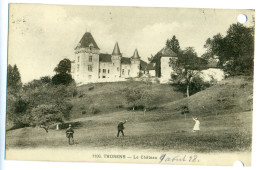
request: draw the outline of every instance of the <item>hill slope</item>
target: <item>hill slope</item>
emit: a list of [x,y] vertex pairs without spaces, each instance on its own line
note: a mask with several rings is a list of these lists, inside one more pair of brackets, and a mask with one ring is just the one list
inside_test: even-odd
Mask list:
[[252,107],[253,87],[253,83],[252,78],[248,77],[240,77],[235,77],[226,79],[211,87],[207,89],[197,93],[193,95],[188,98],[184,98],[180,100],[171,102],[161,105],[164,109],[161,111],[168,112],[180,112],[182,106],[188,106],[191,114],[197,115],[218,114],[227,114],[235,112],[251,111]]
[[[126,110],[127,105],[126,98],[124,93],[127,88],[139,87],[140,88],[148,88],[147,83],[143,82],[128,81],[126,82],[100,83],[93,84],[89,85],[86,85],[78,87],[78,97],[71,100],[71,104],[73,105],[71,116],[72,119],[81,117],[93,115],[92,109],[96,109],[99,114],[110,113],[121,110]],[[154,84],[150,84],[149,87],[151,89],[150,92],[154,96],[154,100],[152,103],[153,107],[157,107],[163,104],[174,101],[184,98],[182,93],[173,91],[172,86],[168,85]],[[86,114],[82,115],[85,110]]]

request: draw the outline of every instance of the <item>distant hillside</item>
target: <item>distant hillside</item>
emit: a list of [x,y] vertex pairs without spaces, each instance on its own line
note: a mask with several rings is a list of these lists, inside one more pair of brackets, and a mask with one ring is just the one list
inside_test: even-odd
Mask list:
[[[125,96],[124,91],[127,88],[137,87],[141,87],[145,86],[145,82],[126,81],[128,82],[122,82],[102,83],[90,84],[78,87],[78,94],[76,98],[71,99],[71,103],[73,107],[71,114],[71,118],[77,118],[87,115],[89,116],[94,114],[90,113],[89,114],[89,110],[96,109],[98,113],[96,114],[104,114],[122,110],[126,110],[127,105]],[[156,97],[152,104],[154,107],[158,107],[163,104],[179,100],[184,98],[182,93],[173,91],[173,87],[169,85],[155,84],[151,84],[151,93]],[[85,110],[87,112],[82,115]]]
[[252,106],[253,86],[253,79],[250,77],[240,77],[234,77],[226,79],[211,87],[207,89],[190,96],[190,98],[184,98],[180,100],[167,103],[162,106],[164,112],[180,112],[182,106],[188,106],[191,114],[216,114],[237,112],[250,111]]

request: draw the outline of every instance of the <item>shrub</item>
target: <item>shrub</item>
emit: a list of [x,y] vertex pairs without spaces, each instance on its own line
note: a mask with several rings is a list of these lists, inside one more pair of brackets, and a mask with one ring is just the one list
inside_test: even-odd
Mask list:
[[[212,85],[210,82],[205,82],[201,77],[197,76],[193,78],[190,84],[189,90],[190,94],[191,95],[192,95],[200,91],[204,90]],[[174,90],[179,91],[185,93],[186,93],[186,85],[181,82],[176,82],[178,83],[172,84],[174,88]]]
[[101,111],[93,106],[90,106],[89,108],[89,112],[92,114],[96,114],[100,112]]

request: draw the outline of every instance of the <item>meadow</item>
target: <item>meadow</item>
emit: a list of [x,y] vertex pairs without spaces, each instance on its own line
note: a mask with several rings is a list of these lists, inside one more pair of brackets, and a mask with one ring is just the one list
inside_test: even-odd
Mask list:
[[[60,130],[55,130],[55,125],[51,126],[47,134],[44,129],[38,127],[28,127],[12,130],[8,130],[6,134],[6,148],[18,148],[22,149],[29,148],[82,148],[111,149],[115,148],[120,149],[149,149],[170,151],[209,152],[234,152],[251,151],[252,135],[252,102],[248,98],[252,94],[253,84],[252,79],[245,77],[238,77],[225,80],[203,91],[197,93],[185,99],[180,92],[173,91],[173,87],[169,85],[162,85],[156,84],[152,85],[153,93],[158,94],[158,100],[154,104],[157,108],[149,111],[144,115],[142,110],[130,110],[125,107],[124,97],[118,93],[128,86],[137,86],[141,84],[137,82],[131,83],[124,82],[93,85],[95,89],[89,90],[89,86],[82,86],[78,88],[81,96],[71,100],[73,107],[71,118],[62,125]],[[75,145],[68,145],[65,133],[68,124],[71,124],[75,131],[74,137],[75,141]],[[88,102],[94,103],[99,108],[99,112],[94,114],[87,113],[83,115],[84,106],[89,104]],[[116,137],[117,131],[117,123],[125,120],[129,120],[125,125],[125,137]],[[201,123],[201,128],[200,132],[191,132],[194,125],[193,117],[198,117]],[[180,109],[184,105],[188,105],[190,109],[190,113],[185,116],[181,114]]]

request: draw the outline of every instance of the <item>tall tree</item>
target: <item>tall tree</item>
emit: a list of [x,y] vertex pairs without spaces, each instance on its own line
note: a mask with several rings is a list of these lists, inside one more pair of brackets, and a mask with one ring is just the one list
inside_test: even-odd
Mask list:
[[70,75],[71,69],[71,61],[68,59],[63,59],[63,61],[62,59],[54,70],[57,74],[52,77],[52,83],[56,85],[62,84],[64,85],[68,85],[73,82],[73,80],[71,74]]
[[179,54],[180,50],[180,47],[179,42],[175,35],[174,34],[172,38],[167,40],[166,42],[166,46],[170,48],[171,50],[177,54]]
[[54,70],[56,73],[61,74],[69,74],[71,71],[71,62],[70,60],[65,58],[66,59],[61,60],[57,66]]
[[171,59],[170,62],[172,66],[173,69],[172,80],[175,83],[180,83],[186,86],[186,93],[188,98],[190,95],[190,86],[192,82],[192,79],[197,76],[200,71],[201,70],[205,68],[207,63],[206,60],[203,59],[198,57],[196,52],[195,52],[194,48],[190,47],[187,47],[186,49],[179,53],[179,56],[177,60]]
[[20,73],[17,66],[15,64],[14,66],[8,65],[7,76],[7,88],[16,93],[21,89],[22,85]]
[[204,46],[207,50],[203,56],[205,59],[209,59],[215,56],[218,56],[219,61],[218,65],[223,68],[226,74],[230,76],[239,75],[253,75],[254,55],[254,27],[247,27],[239,23],[235,24],[232,24],[227,31],[226,37],[219,34],[212,37],[214,38],[208,38]]

